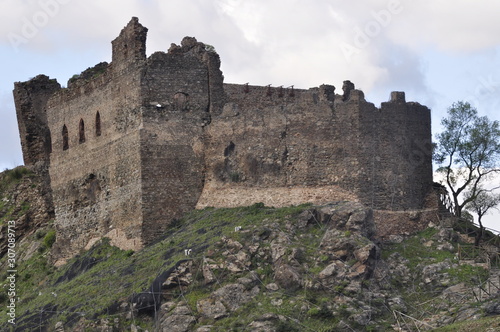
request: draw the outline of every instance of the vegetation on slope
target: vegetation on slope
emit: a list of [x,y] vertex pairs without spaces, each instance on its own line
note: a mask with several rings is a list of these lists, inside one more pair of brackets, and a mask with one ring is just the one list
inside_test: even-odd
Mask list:
[[[139,252],[123,251],[109,245],[106,238],[91,249],[68,262],[65,266],[58,270],[52,267],[48,267],[45,252],[41,250],[29,260],[19,264],[18,288],[20,297],[18,316],[20,325],[27,321],[32,327],[40,323],[62,321],[66,324],[75,323],[81,317],[94,319],[115,311],[114,304],[121,302],[127,302],[132,295],[148,290],[155,278],[185,258],[184,248],[191,248],[194,254],[188,258],[195,260],[200,259],[203,251],[213,247],[222,236],[236,235],[237,239],[242,233],[234,233],[235,226],[248,227],[266,219],[282,221],[287,217],[298,213],[307,208],[306,206],[277,209],[265,208],[258,204],[247,208],[227,209],[206,209],[202,211],[195,211],[189,215],[163,240]],[[6,297],[0,304],[5,311]],[[5,320],[5,312],[0,312],[0,319]],[[0,280],[6,280],[4,275]],[[195,292],[188,297],[195,296]]]
[[24,167],[18,167],[11,170],[6,170],[0,174],[0,226],[4,225],[9,220],[17,219],[27,212],[30,206],[29,202],[24,201],[19,206],[12,198],[7,195],[7,193],[12,192],[12,188],[21,182],[22,179],[28,177],[32,177],[33,173]]
[[[48,263],[49,251],[56,235],[51,221],[31,232],[19,243],[16,285],[18,298],[16,314],[18,330],[54,330],[58,326],[77,331],[90,331],[102,328],[119,331],[132,329],[152,331],[182,318],[190,331],[205,327],[207,331],[248,331],[252,330],[289,331],[342,331],[361,330],[384,331],[396,329],[423,330],[443,326],[439,331],[479,330],[487,326],[497,326],[499,314],[498,298],[482,292],[479,286],[486,288],[490,271],[486,270],[484,251],[473,248],[469,238],[457,230],[473,231],[470,225],[457,225],[456,230],[444,227],[431,227],[418,234],[402,237],[396,241],[376,245],[356,229],[347,227],[346,221],[364,216],[363,211],[343,203],[329,205],[331,216],[325,219],[322,208],[305,205],[275,209],[258,204],[248,207],[229,209],[209,208],[187,214],[158,242],[138,252],[124,251],[112,246],[104,239],[60,268],[55,268]],[[12,327],[7,322],[6,267],[5,256],[0,259],[0,281],[3,291],[0,295],[0,325],[4,331]],[[26,172],[18,179],[15,174],[2,188],[12,188],[30,174]],[[8,218],[22,218],[22,214],[13,213]],[[363,263],[368,256],[374,259],[371,263]],[[4,189],[1,197],[10,197]],[[293,281],[293,273],[298,273],[297,281]],[[283,278],[283,271],[291,274]]]

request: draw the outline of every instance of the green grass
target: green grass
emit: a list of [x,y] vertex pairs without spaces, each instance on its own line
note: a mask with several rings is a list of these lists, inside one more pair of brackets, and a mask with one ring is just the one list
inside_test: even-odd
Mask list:
[[448,274],[453,280],[452,284],[460,283],[464,283],[469,286],[472,287],[476,286],[487,280],[489,276],[489,271],[482,267],[463,264],[455,268],[445,269],[443,272]]
[[[180,260],[188,258],[184,255],[184,249],[192,247],[193,253],[189,258],[199,265],[206,251],[210,248],[218,249],[222,235],[236,240],[245,241],[251,240],[252,232],[245,231],[252,230],[264,220],[281,223],[309,207],[308,205],[278,209],[268,208],[259,203],[249,207],[230,209],[207,209],[190,213],[161,241],[138,252],[124,251],[110,245],[106,238],[90,250],[72,259],[64,266],[57,270],[48,264],[45,250],[40,250],[30,260],[20,263],[18,269],[20,276],[18,284],[18,293],[21,299],[17,312],[18,318],[29,312],[33,313],[47,305],[56,305],[61,312],[75,308],[87,318],[102,314],[105,309],[116,303],[126,302],[134,294],[147,290],[157,276]],[[191,308],[196,311],[196,302],[209,294],[210,288],[198,288],[190,287],[184,294]],[[58,281],[70,272],[71,267],[79,262],[95,260],[94,266],[70,280]],[[50,248],[54,240],[55,232],[50,230],[45,233],[41,232],[33,234],[33,238],[38,238],[46,248]],[[5,322],[5,312],[0,307],[0,322]],[[235,226],[242,226],[241,231],[235,232]],[[195,276],[198,280],[201,276]]]
[[470,320],[452,324],[450,325],[432,330],[432,331],[437,332],[458,332],[465,331],[463,332],[482,331],[500,331],[500,316],[495,316],[493,317],[487,317],[476,320]]
[[29,202],[22,202],[19,207],[13,203],[13,199],[8,193],[11,188],[21,182],[26,177],[31,177],[35,175],[28,168],[21,166],[11,169],[6,169],[4,172],[0,173],[0,225],[4,225],[7,221],[17,219],[29,211],[30,207]]
[[436,250],[435,245],[432,247],[425,247],[424,242],[432,240],[437,231],[435,228],[429,228],[412,236],[401,243],[384,245],[381,255],[382,259],[387,259],[391,254],[396,253],[400,254],[402,257],[409,260],[408,266],[412,272],[416,270],[417,266],[422,263],[429,264],[441,262],[447,259],[452,259],[456,256],[454,253],[444,250]]

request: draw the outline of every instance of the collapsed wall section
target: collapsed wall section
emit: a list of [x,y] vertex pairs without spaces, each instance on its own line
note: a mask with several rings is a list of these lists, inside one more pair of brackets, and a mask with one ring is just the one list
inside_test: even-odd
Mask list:
[[55,79],[51,79],[44,75],[40,75],[27,82],[19,82],[15,83],[14,92],[14,98],[22,147],[24,162],[26,166],[35,166],[38,162],[46,163],[50,161],[51,143],[51,133],[47,125],[47,101],[53,93],[57,91],[61,88]]
[[16,82],[13,91],[24,162],[25,165],[31,168],[40,175],[42,182],[41,192],[49,215],[54,215],[54,206],[49,173],[50,161],[50,154],[52,151],[52,136],[47,121],[47,102],[50,97],[61,88],[55,79],[51,79],[44,75],[40,75],[27,82]]

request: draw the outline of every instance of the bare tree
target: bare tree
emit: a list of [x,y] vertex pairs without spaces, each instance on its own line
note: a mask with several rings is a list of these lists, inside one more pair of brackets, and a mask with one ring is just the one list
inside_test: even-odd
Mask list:
[[[479,246],[479,245],[484,233],[484,227],[482,221],[483,216],[485,215],[493,209],[496,209],[496,207],[500,202],[500,195],[484,189],[478,188],[476,196],[471,198],[468,204],[467,202],[466,208],[470,211],[477,214],[478,218],[479,231],[476,235],[475,240],[475,246]],[[467,199],[473,193],[469,192],[466,195]]]
[[437,141],[434,152],[434,160],[441,166],[437,171],[443,175],[452,195],[455,215],[460,218],[464,207],[476,199],[481,190],[481,185],[495,173],[499,172],[500,146],[500,126],[498,121],[491,121],[485,116],[479,117],[476,109],[466,102],[455,102],[448,110],[448,116],[441,121],[444,131],[437,135]]

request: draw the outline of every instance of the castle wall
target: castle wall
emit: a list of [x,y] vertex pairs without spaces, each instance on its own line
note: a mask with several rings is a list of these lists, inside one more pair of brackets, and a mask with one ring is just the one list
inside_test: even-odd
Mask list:
[[47,102],[47,112],[48,126],[53,134],[50,173],[55,204],[57,237],[54,250],[55,256],[69,257],[84,247],[89,247],[98,239],[104,236],[110,237],[112,243],[124,249],[138,249],[143,245],[141,230],[143,216],[142,203],[141,140],[142,114],[142,95],[141,82],[145,57],[145,41],[147,29],[138,23],[138,19],[133,19],[113,42],[113,61],[110,65],[100,64],[83,72],[78,79],[70,80],[68,87],[57,92]]
[[[48,105],[48,124],[54,134],[50,173],[56,209],[56,225],[58,232],[56,247],[62,252],[81,249],[104,235],[117,229],[126,239],[120,238],[121,246],[127,248],[137,248],[141,247],[140,231],[142,216],[141,203],[142,199],[140,159],[140,139],[139,128],[141,124],[140,101],[140,70],[132,67],[118,73],[110,66],[104,74],[92,80],[76,83],[70,88],[62,90],[51,98]],[[67,128],[68,143],[65,148],[63,128]]]
[[55,208],[57,237],[53,253],[56,257],[69,257],[106,235],[121,249],[137,249],[163,236],[173,222],[190,209],[208,206],[225,207],[249,205],[260,201],[273,207],[309,202],[318,204],[340,200],[358,201],[374,209],[389,210],[420,209],[432,185],[430,110],[416,103],[406,103],[403,93],[393,93],[390,101],[382,104],[380,109],[365,101],[363,94],[349,81],[344,82],[343,95],[335,94],[334,86],[326,85],[306,90],[289,88],[224,84],[218,55],[209,47],[187,36],[179,46],[173,44],[167,53],[159,52],[145,58],[146,29],[134,17],[112,43],[113,55],[111,64],[101,63],[69,81],[68,88],[61,89],[58,83],[42,75],[26,83],[16,83],[14,92],[24,157],[27,164],[36,165],[46,177],[47,188],[51,189]]
[[[432,172],[430,154],[430,113],[428,109],[415,103],[405,103],[404,97],[382,104],[381,110],[366,101],[360,90],[348,90],[343,96],[333,94],[333,87],[329,86],[306,90],[260,87],[226,84],[227,102],[221,115],[213,118],[207,130],[208,139],[207,158],[208,171],[204,190],[197,207],[246,205],[261,201],[268,205],[279,206],[308,202],[321,203],[341,199],[358,200],[370,207],[389,210],[419,208],[432,183]],[[248,186],[256,190],[252,195],[248,194]],[[311,187],[317,194],[312,196]]]
[[[358,138],[355,134],[359,125],[356,115],[356,110],[346,109],[339,113],[334,106],[335,96],[333,86],[324,86],[308,90],[260,87],[242,85],[224,84],[228,100],[221,115],[212,117],[212,121],[207,130],[207,173],[205,187],[197,207],[226,205],[235,206],[262,201],[266,204],[277,206],[302,203],[306,201],[323,202],[341,199],[355,199],[351,193],[356,179],[349,175],[357,163]],[[251,196],[247,191],[248,186],[256,190]]]

